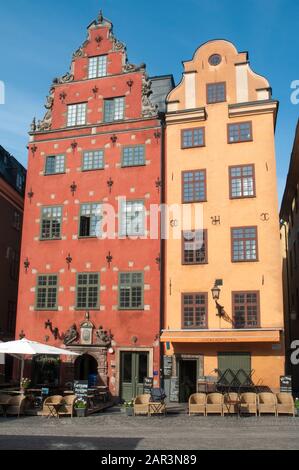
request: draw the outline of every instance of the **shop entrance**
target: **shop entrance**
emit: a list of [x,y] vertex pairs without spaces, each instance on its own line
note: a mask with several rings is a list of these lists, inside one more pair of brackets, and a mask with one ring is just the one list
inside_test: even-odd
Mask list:
[[76,359],[74,367],[75,367],[75,380],[82,380],[89,381],[90,385],[96,385],[98,377],[98,364],[95,358],[88,354],[84,354]]
[[137,396],[143,393],[144,379],[148,377],[149,371],[149,354],[146,352],[126,352],[121,352],[121,363],[120,386],[120,395],[123,401],[129,401],[133,399]]
[[194,359],[181,359],[179,362],[179,401],[182,403],[187,403],[191,394],[196,393],[197,385],[198,365],[198,361]]

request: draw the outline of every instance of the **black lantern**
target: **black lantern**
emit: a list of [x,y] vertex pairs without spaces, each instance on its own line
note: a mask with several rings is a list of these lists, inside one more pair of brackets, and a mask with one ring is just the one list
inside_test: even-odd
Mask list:
[[218,301],[220,297],[220,293],[221,291],[218,285],[216,283],[212,289],[211,289],[213,300]]

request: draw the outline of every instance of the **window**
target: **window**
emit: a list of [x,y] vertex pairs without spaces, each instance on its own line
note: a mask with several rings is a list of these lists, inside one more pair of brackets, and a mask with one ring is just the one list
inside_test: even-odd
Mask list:
[[19,191],[23,191],[24,190],[25,182],[25,176],[23,174],[19,173],[17,173],[16,180],[16,186]]
[[16,211],[14,211],[13,220],[13,228],[14,228],[18,231],[20,231],[22,226],[22,214],[20,212]]
[[207,102],[208,104],[222,102],[226,101],[226,85],[227,84],[224,82],[219,83],[207,84]]
[[10,250],[10,279],[14,281],[17,281],[18,279],[19,271],[19,267],[20,253],[19,253],[14,250]]
[[143,273],[137,272],[130,273],[119,273],[119,309],[126,310],[139,310],[144,308],[143,304],[144,288],[144,284]]
[[183,192],[182,199],[184,203],[201,202],[206,200],[206,170],[197,170],[195,171],[191,171],[183,172],[182,177],[183,188]]
[[144,235],[145,225],[145,211],[144,202],[140,200],[134,201],[126,201],[122,203],[121,209],[120,232],[121,236],[140,236]]
[[9,301],[8,303],[7,318],[7,332],[9,335],[13,335],[15,331],[16,321],[16,309],[17,307],[16,302],[12,301]]
[[129,167],[145,165],[145,147],[142,145],[138,146],[123,147],[122,162],[122,166],[125,167]]
[[259,292],[250,291],[246,292],[233,292],[233,319],[235,328],[255,328],[259,327]]
[[217,54],[214,54],[210,56],[208,61],[210,65],[215,66],[219,65],[222,61],[222,59],[221,55]]
[[58,279],[57,275],[39,275],[37,281],[37,289],[36,310],[57,310],[57,299]]
[[104,100],[104,121],[106,122],[110,122],[124,119],[125,103],[125,97],[121,97],[119,98],[108,99]]
[[97,150],[95,151],[88,151],[83,153],[83,171],[96,170],[105,168],[104,167],[104,151],[102,150]]
[[70,105],[68,107],[67,127],[75,126],[84,125],[86,124],[86,119],[87,103],[80,103],[82,104]]
[[252,140],[252,123],[250,122],[246,122],[242,123],[230,124],[228,126],[228,142],[230,143],[234,143],[250,141]]
[[183,320],[183,329],[189,329],[187,328],[194,329],[207,328],[207,307],[208,295],[205,293],[190,293],[182,295],[183,310],[182,314]]
[[89,58],[89,71],[88,76],[90,79],[93,78],[103,77],[107,75],[107,57],[108,56],[105,55],[101,56]]
[[204,146],[205,144],[205,129],[203,128],[196,128],[194,129],[188,129],[182,130],[182,148],[190,148]]
[[77,275],[77,292],[76,309],[97,309],[99,306],[99,273],[81,273]]
[[65,156],[63,155],[59,155],[55,156],[48,156],[46,159],[45,175],[51,175],[55,174],[64,173],[65,171]]
[[46,207],[42,208],[41,232],[41,239],[44,240],[53,239],[57,239],[61,237],[61,231],[62,207]]
[[102,218],[102,204],[84,204],[81,206],[80,221],[80,230],[79,237],[93,237],[100,236],[102,227],[101,228]]
[[230,179],[230,198],[240,198],[251,197],[255,196],[255,178],[254,165],[241,165],[239,166],[230,167],[229,171]]
[[207,230],[198,230],[194,231],[183,231],[183,249],[182,264],[203,264],[207,263]]
[[232,262],[253,261],[257,261],[257,227],[242,227],[240,228],[232,228]]

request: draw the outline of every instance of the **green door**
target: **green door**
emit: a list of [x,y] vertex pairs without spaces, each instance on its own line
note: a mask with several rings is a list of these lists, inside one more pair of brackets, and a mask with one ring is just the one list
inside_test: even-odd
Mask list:
[[234,373],[237,373],[239,369],[243,369],[246,374],[250,374],[251,368],[251,354],[244,352],[229,352],[225,353],[218,353],[218,368],[221,374],[230,368]]
[[133,399],[138,395],[143,394],[143,390],[144,378],[149,376],[149,356],[147,352],[131,352],[121,352],[121,369],[120,392],[121,398],[126,401],[129,401]]

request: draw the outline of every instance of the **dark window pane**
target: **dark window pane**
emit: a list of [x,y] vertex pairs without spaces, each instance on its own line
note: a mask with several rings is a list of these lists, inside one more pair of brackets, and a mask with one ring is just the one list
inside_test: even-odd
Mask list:
[[209,104],[212,103],[222,102],[226,100],[226,88],[225,83],[217,83],[213,84],[208,84],[207,87],[207,101]]

